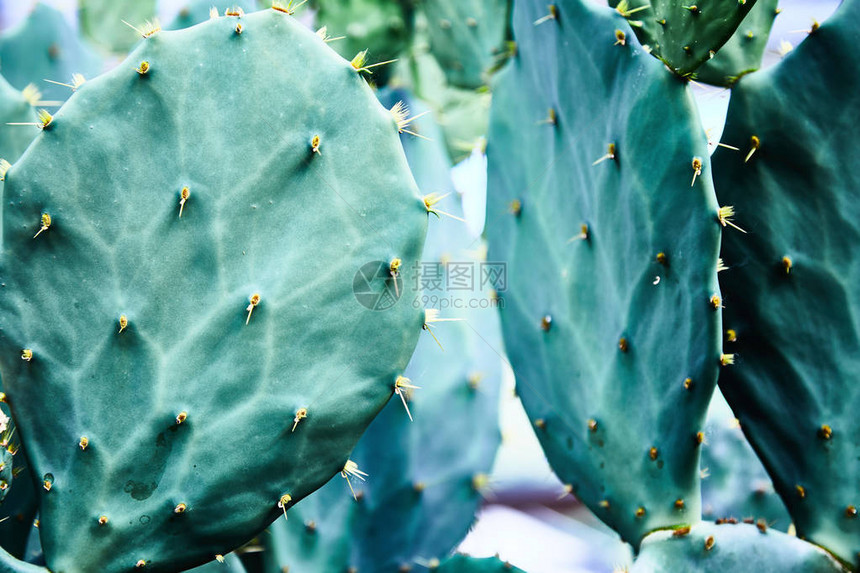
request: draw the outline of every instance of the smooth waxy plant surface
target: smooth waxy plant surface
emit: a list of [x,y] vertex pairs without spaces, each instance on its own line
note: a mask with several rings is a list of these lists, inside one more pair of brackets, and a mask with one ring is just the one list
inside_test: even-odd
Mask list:
[[[409,282],[389,272],[387,262],[396,259],[411,269],[421,252],[428,214],[402,153],[395,118],[377,102],[359,72],[283,11],[269,10],[240,18],[222,17],[183,31],[154,33],[113,71],[83,85],[43,129],[28,152],[7,174],[3,211],[0,370],[39,487],[42,544],[50,571],[176,571],[212,560],[250,539],[279,515],[341,470],[361,433],[391,397],[394,382],[406,366],[425,320],[423,311],[401,301],[386,310],[372,310],[367,298],[388,301],[395,289],[408,298]],[[385,271],[361,274],[364,299],[354,293],[357,271],[372,262],[386,262]],[[305,415],[293,430],[293,420],[302,408]]]
[[710,181],[705,137],[685,84],[642,50],[623,18],[613,11],[576,2],[560,3],[554,17],[535,26],[548,13],[545,3],[536,1],[516,3],[514,14],[517,55],[499,76],[495,88],[488,147],[489,175],[488,221],[489,259],[507,261],[508,283],[502,316],[506,347],[517,377],[517,389],[552,466],[569,490],[634,546],[650,530],[698,520],[700,514],[699,437],[721,361],[719,295],[716,277],[721,217]]
[[860,86],[860,69],[855,58],[842,58],[854,48],[856,37],[854,24],[860,15],[860,2],[848,0],[778,65],[768,71],[743,78],[734,89],[723,140],[741,151],[719,150],[714,157],[716,186],[721,200],[737,206],[737,222],[748,234],[726,236],[722,254],[730,270],[720,276],[726,296],[725,324],[737,334],[731,349],[740,358],[719,382],[724,394],[738,417],[744,432],[767,468],[796,525],[798,535],[820,544],[857,568],[860,549],[860,494],[860,427],[856,413],[860,400],[856,363],[860,345],[855,313],[860,303],[855,286],[860,273],[857,189],[860,184],[855,166],[859,151],[854,131],[860,112],[853,95]]

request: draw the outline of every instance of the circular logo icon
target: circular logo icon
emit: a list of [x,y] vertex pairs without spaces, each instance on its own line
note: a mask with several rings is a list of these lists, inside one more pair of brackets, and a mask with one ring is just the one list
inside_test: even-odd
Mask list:
[[402,279],[399,272],[393,276],[388,263],[381,261],[373,261],[362,265],[355,274],[353,282],[353,290],[356,300],[363,306],[371,310],[378,311],[387,310],[396,304],[403,292]]

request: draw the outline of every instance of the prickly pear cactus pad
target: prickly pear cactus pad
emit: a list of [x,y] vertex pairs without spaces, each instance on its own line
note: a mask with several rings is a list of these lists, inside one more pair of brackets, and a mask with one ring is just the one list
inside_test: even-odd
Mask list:
[[504,60],[505,42],[508,38],[511,0],[423,0],[422,6],[427,19],[427,28],[432,52],[445,72],[446,78],[452,86],[475,89],[487,83],[488,73]]
[[60,12],[52,7],[39,3],[20,24],[0,34],[0,71],[12,86],[22,91],[31,83],[42,93],[43,99],[50,101],[64,101],[73,93],[68,87],[51,83],[44,80],[72,84],[74,74],[81,74],[89,79],[101,71],[101,59],[94,51],[80,41],[75,31],[71,29]]
[[696,521],[700,514],[699,452],[704,419],[721,362],[719,295],[717,280],[720,215],[712,187],[705,137],[685,83],[643,52],[623,18],[612,10],[575,1],[559,3],[552,18],[536,27],[533,23],[546,15],[546,3],[535,0],[515,3],[514,32],[519,50],[495,85],[488,149],[488,260],[507,262],[507,286],[499,286],[505,342],[517,379],[517,389],[554,471],[591,510],[635,546],[650,530]]
[[714,57],[710,59],[695,72],[696,80],[716,85],[730,86],[742,75],[759,69],[768,42],[770,31],[778,14],[778,0],[758,0],[729,41],[719,49]]
[[496,558],[476,558],[458,554],[447,559],[438,566],[432,566],[428,569],[435,573],[523,573],[521,570],[511,565]]
[[391,397],[425,323],[425,313],[410,304],[414,294],[399,270],[412,268],[421,253],[428,213],[402,153],[395,117],[378,103],[361,74],[283,10],[272,9],[242,17],[220,17],[184,31],[154,33],[113,71],[85,84],[43,128],[37,140],[7,174],[3,219],[0,367],[19,430],[41,487],[41,538],[50,571],[174,571],[204,563],[246,541],[342,469],[361,433]]
[[156,14],[156,0],[78,0],[79,9],[78,13],[81,31],[86,38],[95,44],[110,52],[119,53],[126,53],[141,39],[140,35],[123,21],[135,26],[141,26],[146,20],[153,21]]
[[[313,0],[312,4],[317,10],[317,25],[326,27],[330,36],[343,38],[330,45],[347,59],[351,59],[360,52],[367,50],[368,62],[377,63],[396,59],[407,49],[412,39],[414,24],[414,0]],[[371,80],[378,85],[384,85],[390,77],[393,68],[390,64],[373,69]]]
[[642,44],[648,47],[651,52],[679,75],[689,75],[712,57],[732,36],[742,21],[755,4],[755,0],[649,0],[609,0],[609,4],[627,19]]
[[860,150],[853,134],[860,115],[854,94],[860,86],[860,67],[855,59],[844,60],[839,56],[854,49],[860,1],[846,0],[834,15],[771,70],[744,77],[733,91],[723,142],[740,148],[740,152],[719,149],[715,156],[716,183],[721,201],[735,204],[738,224],[748,233],[727,233],[722,255],[729,269],[720,276],[726,296],[725,322],[730,351],[739,357],[734,367],[726,370],[719,384],[750,442],[765,464],[797,527],[797,534],[827,548],[843,559],[860,567],[860,419],[855,415],[860,405],[860,387],[855,363],[860,347],[854,313],[860,306],[860,296],[854,285],[860,277],[860,264],[857,192],[860,180],[856,167]]
[[[448,556],[467,534],[489,485],[487,478],[499,446],[498,411],[501,366],[498,316],[494,307],[464,310],[446,309],[445,315],[466,320],[442,323],[434,331],[445,352],[431,336],[421,338],[397,394],[369,428],[350,457],[367,475],[364,480],[339,476],[288,512],[288,519],[279,519],[264,536],[268,572],[308,573],[355,570],[365,573],[394,573]],[[427,114],[409,125],[409,129],[431,140],[404,134],[404,148],[420,187],[445,192],[450,189],[449,164],[438,128]],[[467,260],[467,251],[474,242],[463,222],[444,215],[431,220],[418,280],[439,268],[434,263],[443,259],[462,266]],[[387,108],[402,100],[416,116],[426,111],[404,92],[387,90],[378,94]],[[479,293],[452,289],[439,292],[428,286],[424,296],[447,300],[453,296],[464,302]],[[432,207],[458,215],[456,202],[448,197]]]
[[630,573],[672,572],[677,573],[717,573],[747,571],[783,573],[838,573],[844,571],[840,564],[819,547],[783,533],[769,529],[764,520],[751,524],[724,524],[700,523],[692,527],[653,533],[643,542],[641,552],[634,563]]

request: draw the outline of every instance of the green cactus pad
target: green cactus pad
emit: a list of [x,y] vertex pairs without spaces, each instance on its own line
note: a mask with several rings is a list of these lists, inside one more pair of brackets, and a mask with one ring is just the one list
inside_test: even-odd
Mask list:
[[78,12],[81,32],[89,41],[109,52],[125,54],[138,42],[142,39],[140,35],[127,24],[143,29],[144,23],[148,21],[154,24],[156,12],[156,0],[78,0],[79,6]]
[[476,558],[458,554],[451,557],[444,561],[437,567],[430,567],[430,571],[434,573],[524,573],[521,569],[514,567],[508,563],[504,562],[497,558]]
[[71,84],[73,74],[81,74],[89,79],[101,71],[101,58],[80,41],[76,33],[69,27],[60,11],[39,2],[20,24],[0,34],[0,71],[11,85],[20,90],[24,89],[30,84],[36,86],[46,101],[64,101],[73,93],[69,88],[44,81],[49,80]]
[[860,279],[858,188],[856,124],[860,114],[854,94],[860,89],[860,68],[856,59],[843,57],[855,50],[860,1],[846,0],[834,15],[772,69],[742,78],[733,91],[723,142],[740,148],[740,152],[721,149],[714,155],[716,182],[721,202],[734,205],[739,225],[748,233],[727,233],[722,253],[729,270],[720,275],[726,295],[725,325],[737,334],[730,351],[738,355],[737,363],[721,376],[720,385],[749,440],[767,468],[796,525],[798,535],[824,547],[858,567],[860,547],[860,417],[860,390],[855,358],[860,350],[855,314],[860,305],[856,279]]
[[[412,268],[421,253],[428,215],[403,154],[394,117],[377,102],[362,76],[296,20],[281,11],[267,10],[240,18],[222,17],[186,30],[154,34],[114,70],[82,86],[7,174],[3,220],[0,368],[20,434],[40,484],[41,536],[48,566],[55,573],[78,571],[123,572],[142,562],[147,571],[173,571],[201,564],[250,540],[288,507],[338,474],[370,420],[386,405],[423,328],[425,312],[393,296],[395,284],[411,303],[410,282],[389,272],[390,261],[400,258],[404,269]],[[293,433],[293,417],[304,407],[307,416]]]
[[730,38],[757,1],[755,0],[656,0],[609,0],[609,4],[627,18],[641,43],[649,48],[651,53],[666,63],[668,67],[680,75],[689,75],[710,59]]
[[509,31],[511,0],[423,0],[422,7],[427,20],[427,29],[432,52],[445,72],[448,83],[456,87],[476,89],[487,83],[489,73],[503,63]]
[[775,491],[771,480],[746,439],[734,415],[721,393],[717,390],[709,408],[705,431],[705,441],[702,453],[701,466],[704,477],[702,484],[703,518],[711,520],[722,519],[764,518],[770,527],[786,532],[790,528],[791,521],[784,504]]
[[701,523],[691,527],[688,533],[683,530],[657,532],[650,535],[642,544],[641,552],[634,563],[630,573],[670,572],[675,573],[719,573],[749,571],[765,573],[841,573],[843,569],[836,560],[820,548],[789,535],[769,529],[766,524],[723,524]]
[[[325,26],[329,35],[333,37],[345,37],[330,44],[339,54],[350,60],[360,52],[367,50],[368,63],[372,64],[397,59],[408,47],[412,39],[414,24],[414,0],[314,0],[313,4],[317,10],[316,20],[318,26]],[[381,86],[387,82],[394,68],[390,64],[374,68],[370,81]]]
[[716,55],[705,63],[695,72],[697,80],[711,84],[723,86],[732,86],[741,76],[756,70],[761,66],[762,58],[768,43],[770,31],[779,12],[777,8],[778,0],[758,0],[727,43],[720,48]]
[[[288,512],[288,519],[279,519],[264,537],[268,572],[316,573],[322,571],[347,571],[351,566],[363,573],[397,573],[401,568],[445,558],[466,535],[475,518],[500,439],[498,424],[498,405],[501,374],[500,335],[497,312],[492,308],[441,311],[446,318],[459,317],[464,321],[438,323],[433,330],[445,352],[430,335],[421,339],[404,375],[421,389],[410,390],[407,402],[412,422],[398,394],[374,421],[350,456],[367,475],[366,481],[338,476]],[[469,250],[476,247],[463,222],[444,216],[431,218],[421,267],[416,270],[415,279],[425,290],[419,305],[441,300],[465,303],[488,295],[477,291],[433,287],[439,260],[480,269]],[[451,167],[431,116],[423,116],[408,127],[431,141],[404,134],[403,146],[420,187],[444,194],[453,190],[448,173]],[[416,115],[427,111],[402,90],[381,92],[380,98],[387,108],[403,100]],[[459,215],[456,199],[448,198],[433,207]],[[351,497],[350,484],[358,499]]]
[[[606,8],[571,2],[560,5],[556,18],[535,26],[546,10],[545,2],[535,0],[515,5],[514,32],[519,50],[495,86],[488,147],[488,259],[507,261],[508,288],[499,287],[506,347],[517,378],[517,389],[553,469],[573,493],[634,546],[650,531],[700,519],[699,434],[715,384],[721,357],[717,259],[720,229],[705,139],[687,85],[644,52],[620,15]],[[616,43],[616,30],[627,30],[625,44]]]

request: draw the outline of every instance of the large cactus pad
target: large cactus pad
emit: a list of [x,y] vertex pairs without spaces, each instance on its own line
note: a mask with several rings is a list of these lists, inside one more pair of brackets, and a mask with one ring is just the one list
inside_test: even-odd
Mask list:
[[242,17],[220,17],[185,31],[155,33],[113,71],[82,86],[50,122],[6,178],[3,219],[0,367],[24,443],[40,484],[42,541],[50,571],[171,571],[203,563],[238,546],[342,469],[362,431],[390,398],[421,331],[425,313],[395,298],[410,287],[397,270],[411,268],[420,255],[428,215],[402,154],[396,121],[376,100],[360,73],[281,9]]
[[519,51],[495,89],[488,149],[489,171],[488,225],[489,259],[507,261],[507,292],[500,284],[504,338],[517,378],[517,387],[553,468],[574,494],[634,545],[650,530],[699,519],[699,437],[720,364],[720,299],[716,280],[719,237],[718,209],[710,181],[706,141],[686,85],[643,51],[622,17],[610,10],[573,2],[560,3],[554,19],[534,25],[546,12],[545,2],[535,0],[515,5],[514,31]]
[[860,292],[856,286],[860,276],[860,215],[857,126],[860,110],[855,95],[860,86],[860,66],[857,59],[844,57],[855,50],[860,1],[850,0],[777,66],[768,71],[743,78],[733,93],[723,140],[741,149],[741,153],[721,149],[715,156],[715,180],[721,201],[735,204],[738,223],[748,234],[728,234],[722,252],[729,269],[722,278],[726,296],[725,324],[736,340],[730,348],[740,358],[719,382],[749,440],[766,466],[796,525],[798,533],[860,567],[860,417],[860,381],[858,377]]

